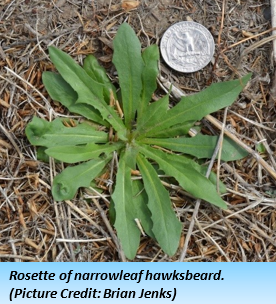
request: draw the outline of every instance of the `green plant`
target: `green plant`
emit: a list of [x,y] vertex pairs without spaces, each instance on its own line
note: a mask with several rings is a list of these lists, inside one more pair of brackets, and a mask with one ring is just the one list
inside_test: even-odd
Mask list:
[[[73,199],[79,187],[89,187],[92,181],[107,169],[115,151],[119,159],[114,190],[112,196],[110,210],[115,210],[115,227],[125,253],[129,259],[134,259],[140,240],[140,232],[134,219],[138,219],[147,235],[155,239],[167,254],[173,255],[177,250],[181,232],[181,225],[172,208],[169,194],[159,177],[160,170],[178,182],[180,186],[195,197],[211,203],[221,208],[226,208],[226,204],[216,191],[216,177],[213,172],[208,180],[205,176],[206,168],[193,160],[192,155],[199,159],[211,157],[219,137],[198,135],[190,139],[188,132],[195,122],[210,113],[232,104],[250,77],[249,75],[237,80],[212,85],[200,93],[182,98],[178,104],[169,110],[169,96],[167,95],[152,103],[152,95],[157,87],[156,80],[158,73],[159,52],[157,45],[151,45],[141,53],[141,44],[129,24],[124,23],[119,28],[114,41],[114,51],[113,62],[118,72],[120,89],[118,92],[94,57],[90,55],[85,58],[83,67],[79,66],[69,55],[54,47],[49,48],[50,57],[59,73],[43,72],[43,82],[52,99],[58,101],[72,112],[81,115],[87,119],[82,122],[56,118],[52,123],[35,117],[26,127],[26,134],[31,144],[43,147],[42,153],[69,164],[82,162],[74,166],[69,166],[53,179],[52,194],[56,201]],[[222,159],[226,161],[240,159],[247,154],[225,137],[222,152]],[[132,180],[131,169],[140,171],[141,179]],[[219,191],[224,192],[225,188],[221,182]],[[121,107],[123,111],[123,119],[118,113]],[[166,148],[172,153],[167,153]]]

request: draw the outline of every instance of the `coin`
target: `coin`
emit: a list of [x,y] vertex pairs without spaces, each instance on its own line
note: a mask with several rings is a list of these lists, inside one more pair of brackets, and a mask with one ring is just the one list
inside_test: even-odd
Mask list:
[[211,60],[214,54],[215,45],[214,40],[210,32],[202,25],[198,23],[190,21],[184,21],[175,24],[168,28],[162,38],[160,47],[162,56],[166,63],[172,68],[180,72],[187,73],[198,71],[207,65]]

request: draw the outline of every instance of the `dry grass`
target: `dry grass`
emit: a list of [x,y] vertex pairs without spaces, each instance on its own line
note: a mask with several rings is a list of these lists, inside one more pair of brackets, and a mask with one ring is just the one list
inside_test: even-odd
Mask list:
[[[101,195],[84,188],[73,201],[54,202],[51,195],[51,182],[54,176],[62,170],[62,166],[37,161],[35,148],[28,143],[24,132],[26,125],[34,115],[50,120],[58,116],[70,116],[61,105],[50,100],[42,84],[41,77],[43,71],[54,69],[47,55],[47,46],[53,44],[70,54],[80,63],[87,54],[94,53],[108,72],[111,79],[116,83],[116,76],[111,62],[112,54],[112,40],[120,24],[126,20],[133,26],[143,46],[158,42],[169,25],[188,18],[201,23],[211,30],[216,42],[216,50],[214,62],[196,73],[186,75],[170,70],[161,59],[160,67],[162,77],[188,94],[201,90],[211,83],[226,80],[253,72],[252,80],[235,104],[226,111],[215,113],[215,118],[222,123],[225,118],[226,123],[224,127],[219,124],[215,127],[208,117],[201,122],[205,134],[219,134],[225,130],[229,132],[249,149],[250,155],[245,159],[227,164],[215,162],[212,170],[218,170],[221,179],[226,183],[228,191],[224,198],[230,208],[226,211],[221,211],[204,202],[196,202],[176,185],[167,184],[174,207],[183,225],[183,232],[178,253],[170,258],[163,253],[155,242],[144,236],[135,261],[176,261],[180,259],[187,261],[276,261],[276,194],[275,177],[276,123],[275,102],[270,98],[271,80],[275,67],[271,58],[272,47],[269,38],[271,25],[263,16],[263,9],[269,5],[269,1],[248,0],[226,1],[192,1],[142,0],[136,9],[127,11],[120,1],[103,0],[99,1],[57,0],[48,1],[12,0],[0,0],[0,163],[0,261],[115,261],[124,260],[114,230],[108,223],[109,194],[106,189]],[[102,188],[107,189],[107,179],[114,178],[107,173],[102,179]],[[265,146],[265,152],[257,152],[261,142]]]

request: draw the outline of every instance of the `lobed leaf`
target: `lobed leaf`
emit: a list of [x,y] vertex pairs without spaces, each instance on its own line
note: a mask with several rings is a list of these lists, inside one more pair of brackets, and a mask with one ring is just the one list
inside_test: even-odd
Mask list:
[[123,250],[125,254],[128,259],[133,259],[135,256],[139,245],[140,239],[140,232],[135,222],[136,214],[135,204],[133,198],[132,187],[131,174],[131,170],[126,164],[123,154],[120,158],[118,171],[116,177],[116,181],[115,190],[112,196],[116,213],[115,227],[117,231],[118,236],[121,242]]
[[117,70],[119,77],[119,82],[121,90],[123,109],[125,121],[125,125],[130,130],[135,117],[136,111],[140,105],[142,86],[142,74],[144,65],[141,54],[141,44],[134,31],[127,23],[123,23],[119,28],[113,42],[114,49],[113,62]]
[[71,167],[67,167],[64,171],[55,177],[53,181],[52,192],[53,197],[57,201],[68,200],[73,199],[77,191],[81,187],[89,187],[92,180],[98,176],[102,171],[110,159],[111,158],[105,159],[94,159],[76,166]]
[[248,74],[240,79],[219,83],[212,84],[211,86],[204,90],[196,94],[182,97],[180,102],[166,113],[165,115],[162,115],[162,119],[155,125],[151,125],[146,132],[145,137],[154,137],[155,132],[160,132],[161,130],[165,130],[176,124],[180,122],[184,123],[188,121],[193,121],[202,119],[205,116],[227,106],[231,105],[235,100],[250,78],[252,74]]
[[144,62],[144,66],[142,74],[142,89],[141,100],[137,109],[137,117],[138,125],[141,118],[143,118],[146,113],[147,106],[152,99],[152,96],[155,91],[157,87],[157,82],[156,80],[159,72],[158,68],[159,52],[157,45],[151,45],[144,50],[142,54],[142,58]]
[[126,144],[125,151],[125,161],[128,167],[129,167],[134,170],[136,170],[136,159],[138,152],[138,147],[131,144]]
[[227,207],[225,203],[218,194],[214,185],[206,177],[201,174],[192,166],[187,163],[185,164],[185,168],[184,172],[178,164],[178,159],[177,155],[170,155],[160,150],[140,145],[140,152],[144,154],[147,157],[156,161],[162,170],[167,174],[173,177],[178,181],[182,188],[190,193],[197,198],[200,198],[209,202],[225,210]]
[[162,119],[166,114],[168,110],[169,104],[169,95],[167,95],[157,101],[154,102],[147,106],[144,115],[140,119],[140,121],[138,121],[135,133],[139,138],[145,137],[144,136],[148,129],[149,129],[162,121]]
[[[194,124],[196,122],[192,121],[188,121],[188,122],[177,124],[169,128],[164,130],[156,131],[152,136],[155,138],[163,138],[179,136],[187,135],[192,127],[195,129]],[[148,135],[148,137],[151,137],[151,135]]]
[[[219,136],[211,136],[199,134],[194,137],[190,138],[186,137],[170,138],[147,138],[140,142],[142,142],[147,144],[160,146],[177,152],[181,152],[187,154],[195,156],[200,159],[201,158],[211,158],[213,154],[218,141]],[[249,154],[226,136],[223,141],[221,159],[225,161],[231,161],[241,159]]]
[[148,207],[152,215],[151,218],[153,222],[153,226],[152,230],[156,239],[160,245],[164,252],[171,256],[174,255],[178,247],[181,231],[181,225],[174,212],[171,206],[171,201],[168,192],[164,187],[161,182],[155,170],[147,160],[140,153],[137,158],[138,166],[143,178],[144,184],[145,189],[148,197]]
[[91,159],[96,158],[103,155],[107,156],[114,151],[122,148],[123,144],[118,142],[119,143],[110,143],[103,145],[99,145],[92,143],[82,146],[58,146],[49,148],[45,151],[47,155],[52,157],[63,162],[70,163],[74,163],[84,161]]
[[118,136],[125,139],[126,134],[126,130],[124,124],[115,111],[111,106],[107,105],[104,99],[103,94],[103,86],[95,81],[87,74],[85,70],[81,67],[67,54],[60,50],[56,48],[51,46],[49,49],[50,57],[52,61],[64,80],[71,86],[73,90],[77,92],[78,98],[75,104],[87,104],[92,106],[96,109],[101,113],[103,119],[109,122],[118,133]]
[[108,140],[108,135],[104,132],[95,130],[92,126],[85,123],[78,124],[74,127],[68,127],[63,124],[64,120],[60,119],[56,119],[52,122],[48,122],[40,118],[34,117],[32,121],[27,125],[26,130],[26,134],[28,139],[33,145],[38,146],[52,147],[56,146],[73,145],[91,143],[106,143]]
[[109,79],[106,74],[106,70],[99,64],[96,58],[92,55],[88,55],[84,60],[84,64],[83,67],[84,69],[91,78],[95,81],[103,85],[103,90],[104,98],[107,104],[109,104],[110,100],[110,89],[113,93],[114,98],[116,98],[116,89]]
[[109,126],[108,122],[103,120],[100,115],[99,111],[90,105],[86,104],[77,104],[78,95],[67,82],[63,79],[61,75],[51,72],[47,71],[42,73],[42,79],[45,87],[50,96],[53,100],[58,101],[64,106],[72,113],[79,114],[97,123],[102,125]]
[[[187,169],[187,165],[192,167],[197,171],[204,177],[206,177],[208,166],[199,164],[192,159],[184,155],[173,155],[167,154],[168,160],[169,158],[170,163],[174,165],[174,167],[178,167],[179,170],[183,172]],[[217,175],[213,172],[211,171],[209,176],[208,178],[212,183],[216,188],[217,186]],[[221,194],[226,193],[226,187],[220,180],[219,182],[219,191]]]
[[151,217],[151,213],[148,207],[148,197],[145,190],[143,183],[139,180],[133,180],[132,182],[133,200],[135,208],[136,214],[137,219],[140,221],[143,228],[146,234],[152,238],[155,239],[155,235],[154,235],[152,230],[153,226],[153,223]]

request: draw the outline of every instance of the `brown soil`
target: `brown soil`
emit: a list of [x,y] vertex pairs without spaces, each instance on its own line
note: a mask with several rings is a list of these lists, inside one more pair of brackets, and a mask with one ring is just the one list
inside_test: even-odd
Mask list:
[[[102,195],[95,195],[91,201],[83,199],[90,190],[82,189],[73,201],[55,202],[51,195],[51,180],[61,170],[61,166],[38,161],[35,148],[26,140],[25,127],[35,114],[50,121],[57,115],[69,115],[65,108],[50,99],[42,84],[41,76],[43,71],[55,69],[48,57],[47,46],[54,45],[67,52],[81,63],[87,54],[93,53],[107,70],[111,79],[116,83],[116,76],[112,62],[112,40],[120,24],[126,20],[134,28],[143,46],[160,42],[162,35],[169,26],[182,20],[191,20],[201,23],[211,31],[216,43],[214,61],[202,70],[191,74],[184,74],[173,71],[161,59],[160,64],[161,75],[187,94],[201,90],[213,83],[240,77],[250,72],[254,73],[250,83],[226,114],[226,129],[232,131],[236,137],[257,153],[252,153],[243,160],[219,165],[220,178],[226,183],[229,192],[222,198],[229,203],[228,211],[221,211],[202,201],[196,214],[196,201],[187,196],[174,185],[168,185],[174,207],[183,225],[183,231],[178,252],[174,257],[167,257],[155,242],[147,237],[142,237],[140,247],[135,261],[217,261],[276,261],[276,211],[275,154],[276,147],[275,134],[276,117],[274,100],[270,97],[270,91],[273,87],[274,63],[272,57],[272,43],[264,39],[271,36],[271,25],[262,12],[269,6],[269,0],[246,0],[226,1],[192,0],[154,1],[143,0],[137,5],[136,1],[102,0],[98,1],[60,0],[47,1],[13,0],[0,0],[0,178],[0,261],[118,261],[122,260],[112,228],[107,222],[109,193],[105,190]],[[204,133],[219,134],[220,130],[213,126],[207,118],[201,122]],[[213,114],[219,121],[223,122],[224,110]],[[258,152],[257,148],[262,141],[265,151]],[[265,167],[258,161],[258,157],[262,158]],[[215,162],[214,171],[219,166]]]

